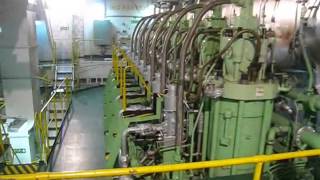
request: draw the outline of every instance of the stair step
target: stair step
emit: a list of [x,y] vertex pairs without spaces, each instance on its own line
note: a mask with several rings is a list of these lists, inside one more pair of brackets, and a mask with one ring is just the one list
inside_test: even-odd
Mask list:
[[58,132],[54,130],[55,131],[48,131],[48,138],[50,139],[51,138],[55,138],[57,136]]
[[55,143],[55,138],[53,139],[49,139],[49,147],[53,147],[54,141]]
[[57,72],[64,72],[62,73],[66,72],[68,73],[71,72],[72,74],[73,70],[73,65],[58,65],[57,68]]
[[50,131],[54,131],[58,130],[59,132],[61,125],[59,128],[59,125],[56,129],[56,127],[48,127],[49,132]]
[[67,104],[65,103],[60,102],[56,102],[54,105],[54,103],[50,103],[49,107],[48,105],[48,110],[56,110],[54,109],[59,110],[66,110],[67,108]]
[[53,121],[54,124],[55,120],[58,122],[61,122],[63,120],[59,118],[56,119],[52,118],[50,118],[49,121]]
[[56,136],[48,136],[48,139],[51,140],[55,140],[56,138]]
[[[56,112],[59,113],[64,113],[68,110],[64,109],[57,109]],[[49,108],[49,113],[54,113],[54,110],[50,110]]]
[[[48,127],[50,131],[50,128],[54,128],[55,130],[56,126],[56,122],[53,120],[49,125],[49,127]],[[60,121],[57,121],[57,127],[60,128],[62,124],[62,120],[58,120]]]
[[57,74],[60,75],[69,75],[74,73],[71,71],[58,71]]
[[55,118],[55,115],[52,111],[49,116],[50,119],[55,119],[53,118],[62,119],[64,118],[64,113],[57,113]]

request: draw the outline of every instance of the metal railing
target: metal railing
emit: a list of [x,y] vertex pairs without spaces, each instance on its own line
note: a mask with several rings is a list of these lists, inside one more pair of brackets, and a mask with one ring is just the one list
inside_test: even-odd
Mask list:
[[3,121],[2,123],[0,119],[0,157],[4,155],[6,149],[5,148],[5,143],[8,141],[7,136],[4,131]]
[[245,157],[232,159],[219,160],[198,162],[189,163],[173,164],[140,167],[124,168],[107,169],[97,170],[91,170],[75,172],[51,172],[31,174],[21,175],[14,175],[0,176],[0,180],[13,180],[11,179],[19,180],[42,179],[70,179],[89,178],[112,177],[124,176],[133,175],[142,175],[156,173],[161,173],[183,171],[195,170],[200,169],[217,168],[221,167],[230,166],[250,164],[255,164],[256,166],[253,176],[253,180],[260,180],[262,174],[263,164],[266,163],[276,161],[292,159],[297,158],[302,158],[314,156],[320,156],[320,150],[318,149],[316,150],[310,150],[295,152],[284,153],[269,155],[261,155],[249,157]]
[[[9,136],[9,135],[6,131],[4,124],[5,122],[4,120],[0,120],[0,160],[1,158],[0,163],[11,163],[14,161],[14,157],[18,163],[21,164],[21,160],[19,158],[17,154],[13,148],[10,143]],[[0,118],[4,118],[7,116],[3,116]]]
[[[118,48],[118,47],[114,46],[113,49],[112,56],[113,62],[112,60],[113,65],[113,69],[115,73],[116,79],[119,84],[120,88],[120,93],[122,96],[122,108],[125,112],[127,106],[126,89],[126,84],[127,70],[129,69],[132,74],[133,74],[135,78],[139,83],[140,86],[146,90],[147,99],[151,99],[152,91],[151,93],[151,88],[146,82],[143,76],[140,72],[138,68],[132,60],[132,59],[128,57],[124,50]],[[123,58],[121,59],[123,60],[119,60],[118,54],[121,54]]]
[[[64,109],[65,107],[70,105],[71,99],[71,88],[68,84],[70,83],[68,78],[64,79],[59,85],[52,93],[50,97],[47,101],[43,106],[40,111],[35,113],[35,131],[39,146],[38,147],[39,151],[41,154],[40,160],[47,162],[46,161],[50,153],[49,136],[49,128],[51,124],[54,124],[55,129],[57,133],[59,132],[58,121],[57,112],[58,114],[57,103],[60,103],[60,110]],[[66,84],[65,89],[64,91],[61,91],[61,88],[64,83]],[[52,103],[53,108],[51,109],[49,108]],[[52,111],[53,117],[50,117],[51,113],[50,111]]]

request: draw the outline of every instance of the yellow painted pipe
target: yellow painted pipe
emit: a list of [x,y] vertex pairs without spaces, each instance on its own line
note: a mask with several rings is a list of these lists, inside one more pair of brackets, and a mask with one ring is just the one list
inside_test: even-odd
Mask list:
[[201,169],[222,167],[227,166],[247,164],[258,164],[258,168],[255,169],[256,173],[253,180],[259,180],[261,175],[262,167],[263,163],[267,162],[297,158],[316,156],[320,156],[320,149],[316,150],[309,150],[305,151],[284,153],[269,155],[261,155],[249,157],[221,160],[208,161],[188,163],[174,164],[163,165],[155,166],[135,167],[129,168],[121,168],[98,170],[92,170],[76,172],[62,172],[42,173],[19,175],[4,175],[0,176],[0,180],[19,180],[42,179],[68,179],[87,178],[110,177],[122,176],[144,174],[157,173],[161,173],[177,171],[181,171]]

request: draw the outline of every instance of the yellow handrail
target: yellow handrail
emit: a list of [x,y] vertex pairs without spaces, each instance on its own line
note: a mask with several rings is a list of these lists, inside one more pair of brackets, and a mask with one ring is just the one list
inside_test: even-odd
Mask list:
[[131,66],[128,66],[124,68],[123,73],[123,77],[122,75],[123,81],[122,79],[123,84],[122,91],[122,107],[123,111],[126,111],[127,104],[127,100],[126,93],[127,92],[126,87],[126,75],[127,69],[131,68]]
[[143,76],[138,69],[135,64],[132,60],[132,59],[128,57],[124,50],[119,50],[123,56],[125,61],[127,62],[128,66],[129,66],[133,67],[131,68],[131,72],[136,76],[139,81],[140,85],[144,88],[145,88],[147,95],[148,98],[150,98],[152,93],[151,90],[150,86],[146,84],[146,82]]
[[2,133],[2,127],[3,127],[1,123],[0,126],[0,156],[2,156],[5,151],[4,143]]
[[179,171],[183,171],[200,169],[215,168],[228,166],[248,164],[255,164],[257,165],[255,170],[253,180],[260,180],[262,171],[263,163],[282,160],[307,157],[320,155],[320,149],[316,150],[310,150],[295,152],[284,153],[269,155],[261,155],[249,157],[245,157],[232,159],[219,160],[198,162],[189,163],[173,164],[152,166],[125,168],[106,169],[100,170],[91,170],[75,172],[54,172],[40,173],[20,175],[4,175],[0,176],[1,180],[19,180],[42,179],[68,179],[87,178],[110,177],[136,175],[156,173],[161,173]]
[[[55,130],[57,136],[59,130],[58,123],[58,114],[57,99],[61,100],[60,101],[60,110],[62,111],[64,106],[69,106],[71,102],[71,96],[72,90],[70,84],[70,80],[71,79],[67,78],[63,81],[65,84],[65,92],[64,94],[58,93],[55,91],[54,92],[49,99],[41,109],[40,112],[36,112],[35,115],[35,125],[36,139],[38,143],[38,148],[41,154],[40,160],[45,161],[46,161],[50,153],[51,149],[49,142],[49,126],[53,123]],[[53,105],[53,109],[48,108],[50,102]],[[53,116],[51,119],[50,116],[52,110],[53,112]],[[66,112],[63,112],[64,117]]]
[[5,103],[3,101],[2,104],[0,102],[0,110],[4,108],[5,107]]

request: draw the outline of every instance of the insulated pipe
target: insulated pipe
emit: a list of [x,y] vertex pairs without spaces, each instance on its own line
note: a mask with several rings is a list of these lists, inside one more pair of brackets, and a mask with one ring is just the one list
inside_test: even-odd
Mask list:
[[129,162],[127,161],[129,161],[128,146],[127,137],[128,139],[129,134],[134,133],[132,132],[137,132],[139,129],[136,127],[131,127],[129,128],[124,131],[123,132],[121,138],[121,148],[119,160],[120,167],[128,167]]
[[183,102],[184,98],[184,86],[183,81],[184,83],[185,66],[184,57],[186,57],[186,51],[183,51],[183,49],[187,49],[191,40],[191,39],[199,24],[204,15],[210,10],[217,6],[231,3],[231,1],[229,0],[218,0],[205,5],[205,6],[197,16],[192,26],[187,35],[186,41],[183,45],[180,57],[180,63],[179,70],[180,68],[179,77],[178,97],[177,108],[177,133],[176,140],[177,146],[181,146],[182,144],[183,127],[184,115],[184,106]]
[[199,9],[204,7],[206,5],[202,4],[195,4],[197,5],[192,5],[188,7],[187,7],[180,12],[176,20],[172,26],[169,30],[167,35],[166,35],[162,51],[162,59],[163,63],[161,65],[161,83],[160,88],[161,92],[163,92],[165,88],[166,84],[166,67],[167,55],[168,53],[170,40],[173,35],[174,31],[175,31],[178,24],[181,20],[187,13],[196,9]]
[[151,132],[160,131],[163,129],[162,126],[155,124],[140,124],[132,127],[130,127],[123,131],[121,138],[121,145],[119,161],[120,167],[128,167],[129,165],[129,156],[128,141],[127,139],[129,135],[133,133],[137,134],[141,134],[143,135]]
[[175,84],[172,84],[168,85],[168,92],[165,96],[164,94],[164,121],[166,125],[166,132],[167,136],[172,137],[174,137],[176,134],[176,98],[177,100],[176,94],[176,90],[177,86]]

